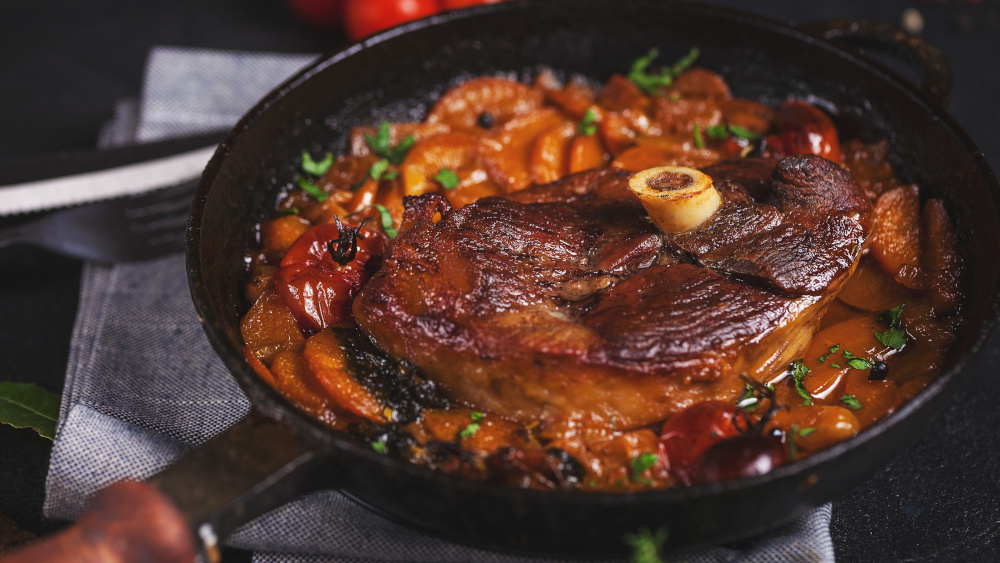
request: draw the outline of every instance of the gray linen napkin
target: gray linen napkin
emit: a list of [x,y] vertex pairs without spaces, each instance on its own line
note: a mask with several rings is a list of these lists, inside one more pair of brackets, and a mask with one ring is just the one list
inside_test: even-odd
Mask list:
[[[45,515],[53,518],[76,519],[94,492],[118,479],[145,479],[245,416],[250,404],[208,345],[189,298],[183,256],[175,255],[143,263],[108,266],[89,264],[84,268],[79,308],[73,334],[62,407],[46,485]],[[114,121],[101,133],[104,144],[154,140],[229,126],[264,93],[313,58],[307,55],[298,56],[155,48],[149,58],[141,100],[119,103]],[[436,539],[387,521],[334,491],[321,491],[304,497],[248,523],[227,540],[227,545],[255,551],[254,560],[261,563],[299,563],[381,561],[434,562],[484,561],[489,562],[546,561],[481,550]],[[715,562],[834,561],[834,551],[829,531],[830,505],[826,505],[787,525],[737,545],[692,550],[671,555],[666,561]]]

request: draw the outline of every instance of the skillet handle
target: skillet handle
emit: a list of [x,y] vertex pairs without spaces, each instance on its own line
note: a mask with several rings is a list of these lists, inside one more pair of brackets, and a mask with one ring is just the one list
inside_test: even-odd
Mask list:
[[923,76],[920,88],[945,106],[949,103],[952,87],[952,71],[940,50],[926,41],[921,37],[904,31],[890,24],[849,18],[824,20],[798,25],[797,29],[824,39],[833,41],[838,40],[862,48],[870,48],[882,51],[916,65],[922,70]]
[[14,563],[100,561],[104,563],[192,563],[199,548],[209,563],[217,563],[220,559],[218,542],[242,524],[302,494],[333,485],[329,453],[285,426],[252,410],[248,416],[218,436],[190,452],[146,483],[124,481],[110,485],[96,494],[79,520],[65,530],[0,558],[0,563]]

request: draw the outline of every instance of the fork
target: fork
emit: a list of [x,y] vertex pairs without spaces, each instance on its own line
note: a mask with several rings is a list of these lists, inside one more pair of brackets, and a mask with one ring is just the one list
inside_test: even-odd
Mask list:
[[150,259],[183,249],[185,228],[197,179],[135,195],[102,201],[46,213],[40,217],[0,229],[0,248],[17,244],[31,244],[66,256],[104,263],[123,262]]

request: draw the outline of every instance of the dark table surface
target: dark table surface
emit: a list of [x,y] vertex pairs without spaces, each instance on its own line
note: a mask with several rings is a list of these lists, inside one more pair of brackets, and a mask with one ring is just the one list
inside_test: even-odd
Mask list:
[[[43,177],[54,155],[69,153],[68,163],[95,159],[85,151],[94,148],[100,126],[110,118],[117,99],[139,96],[145,56],[153,45],[286,52],[328,52],[346,45],[341,32],[312,29],[298,22],[280,0],[148,0],[141,2],[114,0],[69,1],[5,0],[0,3],[0,93],[0,174],[36,165]],[[838,558],[848,561],[1000,561],[1000,419],[999,336],[993,335],[987,354],[972,364],[963,386],[927,434],[909,447],[901,457],[836,502],[832,527]],[[1000,169],[1000,7],[996,0],[909,2],[903,0],[814,2],[783,0],[757,3],[754,10],[782,21],[803,22],[832,17],[858,17],[898,24],[904,9],[917,8],[925,18],[924,38],[941,48],[954,69],[954,92],[949,110],[984,152],[995,170]],[[61,392],[79,286],[81,263],[38,250],[17,246],[0,250],[0,380],[34,382],[54,392]],[[0,511],[23,528],[43,536],[65,524],[42,517],[43,490],[51,444],[30,431],[0,425]],[[230,551],[227,560],[245,560],[249,554]],[[719,2],[748,10],[741,1]],[[0,186],[12,180],[0,176]]]

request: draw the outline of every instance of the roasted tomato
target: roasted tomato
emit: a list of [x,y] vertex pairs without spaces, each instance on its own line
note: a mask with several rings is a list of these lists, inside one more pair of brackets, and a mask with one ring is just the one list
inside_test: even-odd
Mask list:
[[385,247],[385,237],[381,234],[362,227],[357,229],[354,256],[346,255],[341,257],[344,263],[338,263],[330,249],[332,243],[342,240],[342,232],[346,237],[351,228],[334,224],[323,224],[311,228],[292,245],[281,262],[281,267],[275,275],[275,289],[282,301],[293,314],[304,332],[313,333],[333,325],[353,326],[353,318],[350,309],[353,298],[378,267]]
[[746,417],[736,405],[724,401],[710,400],[693,404],[669,418],[662,428],[660,438],[660,451],[666,465],[674,476],[683,483],[690,484],[692,479],[692,471],[696,468],[699,457],[714,444],[724,439],[734,437],[747,430],[748,426]]
[[344,10],[344,23],[348,36],[353,40],[357,40],[377,32],[403,23],[432,15],[438,12],[440,8],[437,0],[347,0]]
[[790,100],[783,103],[779,108],[776,119],[778,130],[777,134],[767,136],[767,144],[774,157],[781,158],[788,156],[806,154],[814,154],[839,163],[844,161],[837,131],[831,119],[822,111],[809,103],[799,100]]

